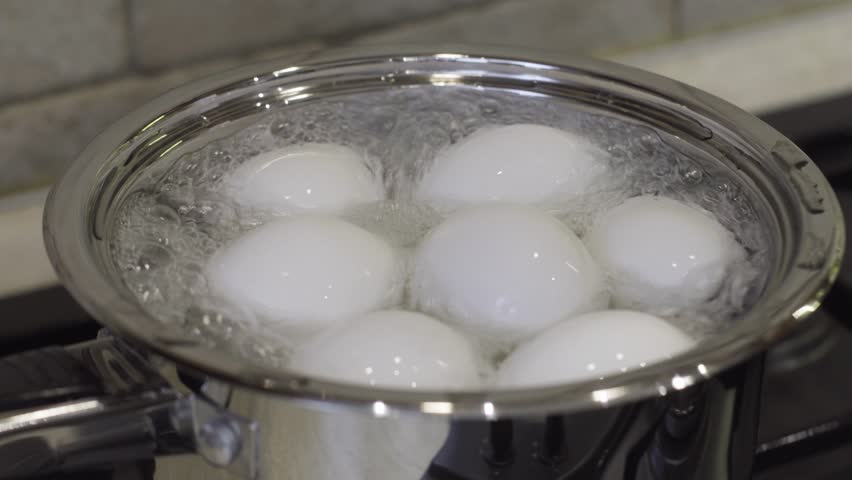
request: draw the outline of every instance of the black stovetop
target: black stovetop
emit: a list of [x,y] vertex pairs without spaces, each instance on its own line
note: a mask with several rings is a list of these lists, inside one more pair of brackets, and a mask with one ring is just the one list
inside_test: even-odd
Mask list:
[[[824,335],[799,348],[791,363],[780,348],[768,357],[759,427],[760,442],[766,445],[793,432],[806,432],[816,426],[831,426],[852,419],[852,383],[849,372],[852,367],[852,254],[845,261],[836,286],[816,316],[825,326]],[[767,115],[763,118],[792,139],[818,163],[834,187],[847,215],[847,225],[852,225],[852,94]],[[93,338],[98,328],[60,287],[0,301],[0,318],[9,319],[0,330],[0,355],[49,344],[67,344]],[[852,442],[846,442],[842,435],[829,436],[786,451],[781,455],[758,457],[755,480],[843,480],[852,478]],[[48,477],[57,480],[140,480],[152,478],[153,462],[125,465],[112,471],[94,472]]]

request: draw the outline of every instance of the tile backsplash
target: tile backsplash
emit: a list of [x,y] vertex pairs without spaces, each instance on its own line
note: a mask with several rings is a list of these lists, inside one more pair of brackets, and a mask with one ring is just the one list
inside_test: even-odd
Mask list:
[[168,67],[182,62],[276,45],[303,42],[308,39],[356,34],[366,29],[414,20],[422,17],[450,12],[473,5],[484,0],[220,0],[139,0],[129,2],[129,23],[132,53],[135,64],[143,68]]
[[671,0],[510,0],[486,4],[449,15],[413,22],[360,37],[357,42],[391,44],[432,42],[437,41],[471,43],[544,49],[573,53],[628,48],[659,42],[672,37],[672,18]]
[[127,71],[130,47],[127,36],[125,2],[121,0],[5,0],[0,3],[0,70],[2,77],[0,84],[0,102],[6,102],[84,83]]
[[626,51],[666,42],[708,30],[724,28],[831,3],[835,0],[543,0],[20,0],[0,0],[0,189],[0,195],[51,183],[94,135],[126,112],[171,87],[211,72],[226,69],[260,55],[268,57],[302,48],[357,43],[459,42],[504,45],[596,54]]

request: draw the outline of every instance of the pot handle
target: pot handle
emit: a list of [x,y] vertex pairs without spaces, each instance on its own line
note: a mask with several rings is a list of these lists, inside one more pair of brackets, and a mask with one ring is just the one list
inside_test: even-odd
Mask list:
[[196,452],[213,465],[225,468],[246,479],[257,478],[257,427],[254,422],[238,417],[200,396],[179,394],[147,360],[133,349],[107,334],[101,334],[98,339],[69,347],[48,347],[0,359],[0,479],[38,475],[150,459],[158,455]]
[[51,346],[0,359],[0,412],[4,412],[82,397],[96,396],[103,393],[102,385],[95,376],[67,351],[60,347]]

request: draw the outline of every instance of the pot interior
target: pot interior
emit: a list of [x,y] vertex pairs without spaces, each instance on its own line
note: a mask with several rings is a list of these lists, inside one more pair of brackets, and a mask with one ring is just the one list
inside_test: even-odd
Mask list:
[[[99,166],[82,211],[86,253],[115,294],[96,317],[153,349],[216,376],[301,397],[388,404],[434,413],[482,412],[485,404],[522,410],[607,402],[683,388],[754,352],[803,314],[802,305],[814,306],[830,278],[830,267],[837,263],[842,240],[834,198],[820,174],[801,153],[768,127],[716,99],[654,77],[636,77],[652,84],[638,84],[629,69],[607,77],[605,64],[590,69],[493,57],[439,54],[408,57],[309,61],[303,65],[255,68],[255,74],[234,78],[206,90],[190,86],[160,102],[111,130],[77,162]],[[441,315],[409,292],[410,259],[425,236],[451,214],[452,208],[421,201],[413,193],[440,153],[463,142],[480,129],[516,124],[534,124],[557,128],[589,143],[606,167],[606,180],[582,195],[565,198],[555,195],[535,204],[583,238],[599,215],[636,195],[663,195],[712,214],[735,238],[745,254],[709,300],[688,308],[650,310],[695,340],[693,349],[640,369],[539,388],[501,391],[489,381],[516,344],[487,340],[459,328],[477,349],[481,382],[468,388],[402,390],[370,387],[308,376],[289,368],[291,353],[311,334],[294,333],[268,317],[225,300],[210,287],[207,269],[211,259],[246,233],[297,213],[247,207],[234,200],[228,174],[264,152],[308,144],[337,144],[358,152],[382,186],[383,200],[345,209],[335,216],[385,238],[403,258],[398,288],[381,306]],[[99,302],[69,273],[73,290],[90,304]],[[798,172],[822,188],[819,199],[790,172]],[[71,180],[66,178],[51,198],[56,204]],[[91,151],[112,142],[109,155]],[[436,401],[451,407],[432,409]],[[51,254],[61,264],[63,254]]]

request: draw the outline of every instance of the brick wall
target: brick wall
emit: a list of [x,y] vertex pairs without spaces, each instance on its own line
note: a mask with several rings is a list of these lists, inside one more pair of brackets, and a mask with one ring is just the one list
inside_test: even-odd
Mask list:
[[289,0],[2,0],[0,8],[0,194],[51,183],[92,137],[114,120],[146,100],[177,84],[257,58],[283,55],[295,49],[355,43],[468,42],[603,54],[656,44],[706,31],[792,12],[833,0]]

